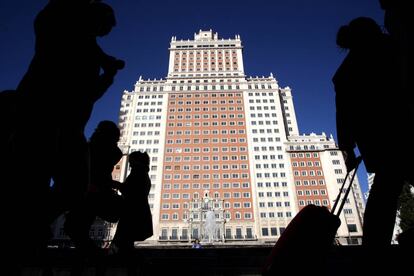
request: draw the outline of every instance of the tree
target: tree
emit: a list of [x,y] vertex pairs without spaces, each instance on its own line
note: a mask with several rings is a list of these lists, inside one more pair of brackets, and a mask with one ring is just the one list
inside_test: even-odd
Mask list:
[[404,187],[399,199],[399,214],[398,216],[400,220],[400,224],[399,225],[402,231],[402,232],[406,231],[410,228],[414,227],[414,193],[412,192],[411,185],[407,183]]

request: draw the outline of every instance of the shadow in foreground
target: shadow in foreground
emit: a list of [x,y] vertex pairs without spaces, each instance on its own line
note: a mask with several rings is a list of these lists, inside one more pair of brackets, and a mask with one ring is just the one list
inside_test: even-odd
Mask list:
[[[224,248],[216,247],[212,248],[206,247],[201,250],[196,250],[189,248],[159,248],[139,248],[127,256],[117,255],[96,257],[96,259],[81,259],[74,249],[48,249],[44,256],[26,262],[23,266],[21,275],[33,275],[33,273],[43,273],[43,275],[179,275],[261,275],[261,269],[272,247],[254,247]],[[280,267],[280,272],[287,272],[291,275],[297,275],[305,271],[309,275],[363,275],[369,272],[392,271],[393,275],[404,275],[403,272],[409,270],[408,254],[405,254],[403,249],[398,246],[393,246],[381,252],[380,257],[381,261],[372,259],[363,250],[361,246],[340,246],[332,249],[323,268],[319,265],[305,267],[301,265],[305,261],[306,257],[310,252],[298,252],[297,258],[284,267]]]

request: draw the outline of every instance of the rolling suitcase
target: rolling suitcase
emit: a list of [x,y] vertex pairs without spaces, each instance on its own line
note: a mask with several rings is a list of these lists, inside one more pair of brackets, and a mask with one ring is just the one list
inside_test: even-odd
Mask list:
[[[262,271],[262,275],[288,275],[286,273],[297,275],[304,273],[304,275],[323,275],[323,265],[332,245],[333,246],[336,233],[341,223],[339,216],[342,210],[349,193],[359,165],[362,159],[358,157],[356,167],[349,182],[349,186],[345,191],[344,188],[350,173],[348,172],[342,185],[331,212],[326,207],[318,206],[312,204],[305,207],[293,218],[274,246],[263,267]],[[344,196],[336,213],[342,193]]]

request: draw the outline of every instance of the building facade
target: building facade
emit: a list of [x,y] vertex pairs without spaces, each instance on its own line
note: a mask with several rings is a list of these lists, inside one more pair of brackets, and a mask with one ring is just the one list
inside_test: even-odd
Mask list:
[[[166,79],[144,79],[140,77],[133,91],[123,91],[119,122],[121,133],[120,146],[126,155],[115,168],[113,175],[115,179],[122,181],[128,173],[127,154],[133,151],[147,151],[151,158],[150,176],[152,183],[149,199],[153,217],[154,235],[149,241],[166,242],[188,241],[195,237],[211,241],[274,242],[299,210],[309,203],[331,207],[346,172],[342,156],[332,137],[328,138],[324,135],[299,135],[291,89],[287,87],[281,88],[272,74],[266,77],[249,77],[244,74],[241,37],[237,35],[232,39],[221,39],[216,32],[199,30],[192,40],[178,40],[173,36],[170,45],[169,69]],[[349,199],[341,218],[343,222],[338,235],[344,237],[361,237],[361,219],[364,206],[358,181],[353,186],[353,197]]]
[[[294,184],[296,189],[296,196],[299,209],[301,209],[310,203],[319,206],[326,206],[329,210],[333,206],[342,184],[346,181],[344,190],[348,187],[351,176],[354,172],[345,180],[347,170],[343,156],[341,152],[338,148],[332,136],[328,137],[323,132],[320,136],[313,133],[309,135],[291,135],[286,145],[286,149],[290,155],[291,167],[293,171]],[[351,191],[346,200],[340,216],[341,221],[341,225],[338,230],[338,241],[343,244],[360,244],[362,235],[362,224],[365,206],[364,197],[357,177],[355,177],[352,186]]]

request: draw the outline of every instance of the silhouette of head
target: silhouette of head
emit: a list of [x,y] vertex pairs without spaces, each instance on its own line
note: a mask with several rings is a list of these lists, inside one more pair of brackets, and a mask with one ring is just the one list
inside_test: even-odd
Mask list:
[[100,2],[91,2],[89,9],[89,20],[91,31],[95,36],[101,37],[109,34],[113,27],[116,26],[116,20],[114,10],[108,5],[104,3]]
[[131,166],[131,167],[140,166],[149,166],[150,162],[150,158],[146,151],[144,152],[136,151],[129,154],[129,162]]
[[396,0],[379,0],[380,4],[380,7],[385,10],[386,9],[391,8],[393,5],[395,1]]
[[105,120],[106,121],[101,121],[98,125],[91,137],[91,142],[100,142],[117,143],[119,139],[120,135],[120,131],[118,127],[115,123],[111,121]]
[[372,19],[367,17],[358,17],[350,22],[348,25],[341,26],[337,34],[336,42],[338,46],[344,49],[351,49],[367,47],[374,45],[383,34],[381,29],[379,25]]

